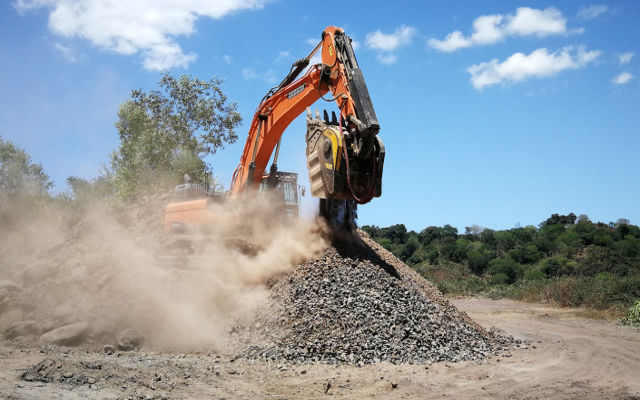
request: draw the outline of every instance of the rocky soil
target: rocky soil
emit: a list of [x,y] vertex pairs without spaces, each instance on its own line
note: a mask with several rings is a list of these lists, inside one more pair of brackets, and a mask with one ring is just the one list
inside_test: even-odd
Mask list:
[[347,246],[331,247],[319,257],[299,266],[291,273],[280,277],[272,286],[271,313],[261,321],[259,329],[252,329],[250,337],[269,337],[270,341],[261,345],[249,344],[242,354],[245,358],[300,363],[317,361],[330,364],[345,363],[360,365],[385,361],[393,363],[423,363],[435,361],[456,361],[477,360],[504,352],[519,340],[487,331],[475,323],[465,314],[459,311],[432,286],[391,254],[377,245],[361,232],[361,239]]
[[22,345],[15,341],[0,339],[0,399],[202,399],[347,399],[351,400],[378,399],[396,400],[405,399],[544,399],[549,400],[580,399],[591,400],[610,399],[623,400],[640,399],[640,384],[637,375],[640,365],[637,347],[640,342],[640,331],[609,321],[585,319],[585,310],[551,308],[543,305],[483,299],[456,299],[453,304],[486,326],[497,326],[509,334],[526,339],[529,344],[522,344],[511,350],[510,357],[492,357],[481,360],[454,363],[442,362],[410,365],[381,362],[359,366],[349,364],[331,365],[319,362],[299,365],[238,359],[213,353],[193,353],[151,352],[147,350],[106,352],[87,345],[72,347]]

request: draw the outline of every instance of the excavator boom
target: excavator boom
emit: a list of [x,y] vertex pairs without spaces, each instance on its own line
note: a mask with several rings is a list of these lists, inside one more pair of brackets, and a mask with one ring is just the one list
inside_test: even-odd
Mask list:
[[[312,196],[320,198],[320,212],[337,230],[352,230],[355,226],[357,204],[363,204],[381,195],[381,181],[385,152],[378,134],[380,127],[362,74],[353,51],[350,38],[339,28],[330,26],[323,31],[321,40],[310,54],[294,63],[288,75],[261,100],[251,121],[247,139],[238,166],[233,174],[230,193],[236,195],[252,190],[277,189],[284,204],[283,209],[287,215],[299,215],[299,187],[297,183],[297,174],[278,171],[277,162],[282,134],[292,121],[307,109],[306,156]],[[170,232],[177,231],[203,230],[208,225],[214,225],[219,218],[209,210],[209,205],[222,199],[215,190],[210,194],[208,188],[203,195],[180,199],[168,205],[165,210],[165,229]],[[322,119],[317,111],[314,118],[307,108],[322,98],[337,105],[338,115],[324,111]],[[311,58],[317,51],[321,51],[321,63],[309,66]],[[185,182],[184,189],[177,194],[190,194],[193,184]],[[273,164],[267,173],[266,168],[273,154]]]
[[[316,101],[329,93],[339,109],[339,118],[333,114],[331,120],[325,111],[323,119],[307,114],[307,161],[312,195],[328,201],[349,201],[363,204],[381,195],[381,179],[384,160],[384,147],[377,135],[380,128],[362,72],[359,67],[349,38],[342,29],[331,26],[323,30],[321,42],[308,56],[295,62],[290,72],[277,87],[273,88],[263,99],[258,106],[251,123],[248,136],[239,164],[232,177],[231,192],[237,194],[261,183],[269,161],[275,149],[275,155],[270,174],[277,172],[277,160],[281,136],[290,123]],[[321,49],[322,62],[308,68],[302,76],[297,78],[308,66],[312,55]]]

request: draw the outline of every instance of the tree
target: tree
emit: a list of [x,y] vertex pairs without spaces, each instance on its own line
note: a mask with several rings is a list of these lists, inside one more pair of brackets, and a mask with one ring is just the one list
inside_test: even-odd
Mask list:
[[[48,190],[52,187],[52,182],[40,164],[33,163],[30,156],[23,150],[11,143],[0,138],[0,227],[12,229],[16,224],[25,223],[24,215],[31,217],[38,214],[36,210],[50,198]],[[9,229],[0,229],[0,235],[9,231]]]
[[578,215],[576,222],[579,223],[583,221],[586,221],[591,222],[587,214],[582,214]]
[[496,259],[492,260],[489,264],[488,273],[492,275],[505,274],[508,278],[508,283],[512,283],[522,276],[524,270],[522,266],[515,261],[510,258],[505,258],[503,259]]
[[480,235],[485,229],[485,228],[476,224],[473,224],[473,225],[469,227],[465,227],[465,235],[473,236],[475,238],[480,237]]
[[407,230],[404,224],[397,224],[392,226],[380,229],[380,237],[386,238],[390,240],[394,243],[404,243],[407,238]]
[[235,129],[242,120],[236,110],[238,106],[234,103],[229,104],[226,96],[220,88],[222,81],[215,77],[208,81],[204,81],[184,75],[179,78],[166,74],[158,82],[161,89],[144,92],[140,90],[132,91],[131,98],[120,106],[116,126],[120,139],[120,146],[111,156],[110,168],[106,172],[106,176],[119,196],[125,198],[135,197],[142,187],[168,179],[178,181],[186,172],[196,180],[202,180],[210,168],[203,160],[204,156],[214,153],[226,144],[234,143],[237,139]]
[[70,189],[70,194],[69,191],[66,195],[68,199],[75,201],[77,205],[86,206],[92,201],[103,200],[108,197],[109,193],[108,183],[104,177],[99,177],[95,179],[89,180],[73,176],[67,178],[66,182]]
[[5,141],[0,137],[0,194],[4,197],[8,196],[13,197],[21,195],[29,195],[33,196],[48,195],[48,191],[53,184],[41,165],[33,163],[30,156],[23,150],[17,147],[9,141]]
[[401,248],[399,256],[403,261],[407,262],[415,252],[417,250],[420,248],[420,243],[415,235],[410,236],[405,245]]
[[508,231],[497,231],[494,235],[497,249],[501,251],[506,254],[506,252],[513,248],[516,242],[516,239],[512,232]]
[[488,267],[490,261],[494,258],[494,254],[492,250],[486,249],[481,248],[479,249],[470,251],[468,254],[469,267],[472,272],[477,275],[482,275]]
[[379,237],[380,235],[380,231],[381,231],[379,227],[375,225],[369,226],[370,225],[365,225],[361,227],[362,230],[368,234],[374,239]]
[[546,220],[539,225],[541,227],[551,225],[561,224],[565,226],[569,225],[573,225],[576,221],[577,217],[574,213],[570,213],[567,215],[560,215],[554,212],[551,217]]

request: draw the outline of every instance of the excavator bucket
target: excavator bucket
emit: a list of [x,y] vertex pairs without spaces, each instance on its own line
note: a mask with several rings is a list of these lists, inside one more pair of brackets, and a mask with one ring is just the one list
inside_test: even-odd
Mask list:
[[358,138],[356,132],[349,132],[346,125],[341,126],[333,112],[330,120],[325,110],[324,118],[320,119],[317,111],[314,119],[308,110],[307,117],[306,151],[311,193],[314,197],[331,200],[349,200],[361,204],[367,203],[374,197],[379,197],[381,193],[382,176],[385,152],[383,144],[379,137]]

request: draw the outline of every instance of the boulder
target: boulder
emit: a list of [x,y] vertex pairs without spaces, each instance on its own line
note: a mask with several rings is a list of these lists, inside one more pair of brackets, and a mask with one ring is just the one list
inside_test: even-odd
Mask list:
[[39,342],[42,345],[49,344],[53,344],[65,346],[73,346],[82,343],[87,338],[89,331],[89,325],[84,322],[79,322],[60,327],[44,334],[40,337]]
[[117,338],[118,340],[118,344],[117,346],[119,350],[126,351],[138,350],[141,346],[144,340],[143,336],[139,332],[134,329],[126,329],[119,334]]
[[4,336],[8,339],[13,339],[22,336],[26,336],[39,334],[42,330],[36,321],[28,320],[30,321],[23,321],[17,322],[13,324],[5,331]]

